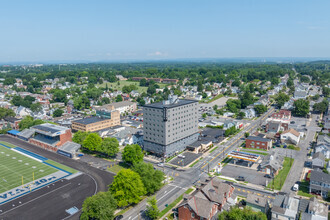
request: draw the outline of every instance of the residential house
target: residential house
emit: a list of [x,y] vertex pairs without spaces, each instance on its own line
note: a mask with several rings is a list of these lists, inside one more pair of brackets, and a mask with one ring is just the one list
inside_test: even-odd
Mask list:
[[317,168],[322,169],[324,168],[325,161],[325,157],[322,152],[318,152],[314,154],[312,158],[312,168],[315,169]]
[[247,195],[246,202],[246,206],[251,208],[253,211],[258,212],[268,213],[268,212],[270,208],[270,202],[268,198],[264,196],[251,193],[248,193]]
[[294,98],[295,100],[302,99],[306,99],[308,96],[307,92],[305,91],[296,90],[294,93]]
[[297,199],[290,195],[283,193],[281,193],[277,195],[276,194],[271,211],[272,212],[271,219],[291,220],[296,220],[298,217],[299,199]]
[[282,169],[284,160],[284,156],[275,151],[273,151],[273,152],[264,157],[263,161],[260,163],[259,167],[259,171],[266,173],[266,174],[277,175],[279,171],[280,170]]
[[17,116],[21,117],[30,116],[32,113],[33,112],[29,109],[22,106],[19,106],[16,110],[15,112]]
[[264,138],[257,136],[250,136],[246,138],[245,143],[245,147],[247,148],[251,148],[260,149],[269,150],[272,146],[272,140],[270,139]]
[[13,129],[18,130],[19,128],[19,124],[21,120],[22,119],[20,119],[13,117],[7,117],[3,119],[5,120],[4,121]]
[[320,195],[326,198],[328,195],[329,190],[330,192],[330,175],[323,172],[319,170],[313,170],[311,171],[310,180],[309,193]]
[[275,133],[275,134],[281,131],[285,131],[288,130],[288,123],[284,123],[280,121],[269,121],[266,125],[266,132],[269,133]]
[[330,146],[329,144],[325,144],[323,143],[321,144],[317,144],[319,145],[315,146],[315,153],[318,153],[319,152],[323,154],[326,159],[330,159]]
[[301,218],[299,219],[304,220],[327,220],[328,218],[328,205],[324,203],[319,202],[316,197],[313,197],[308,200],[309,199],[301,199],[299,205],[299,209]]
[[236,197],[233,193],[235,188],[230,184],[226,183],[215,177],[212,179],[202,183],[200,188],[196,190],[193,194],[185,196],[183,202],[179,205],[177,209],[178,219],[183,220],[194,220],[205,219],[210,220],[217,216],[217,214],[223,210],[229,209],[230,205],[236,203]]
[[240,111],[245,113],[245,118],[251,119],[256,117],[256,113],[254,109],[252,108],[248,108],[250,109],[244,109]]
[[291,128],[292,129],[287,130],[283,132],[282,131],[281,137],[281,141],[282,143],[286,142],[290,142],[296,145],[299,143],[301,134],[297,131]]
[[286,123],[290,121],[291,119],[291,111],[283,109],[282,108],[279,112],[275,113],[272,114],[268,120],[269,121],[277,121],[286,122]]

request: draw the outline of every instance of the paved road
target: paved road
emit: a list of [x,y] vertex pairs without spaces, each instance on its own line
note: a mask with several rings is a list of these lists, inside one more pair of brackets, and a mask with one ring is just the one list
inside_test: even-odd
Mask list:
[[[157,204],[160,210],[162,210],[165,208],[165,204],[170,204],[178,197],[182,194],[189,188],[194,185],[200,180],[207,178],[208,167],[211,171],[226,155],[236,148],[242,143],[245,132],[249,132],[251,133],[256,130],[259,125],[265,120],[266,120],[269,115],[274,112],[274,108],[272,107],[264,114],[256,120],[251,122],[251,124],[236,135],[223,145],[217,144],[217,149],[199,162],[192,168],[185,171],[181,171],[177,169],[170,167],[164,167],[165,172],[168,173],[175,172],[177,175],[172,183],[164,187],[156,194]],[[135,207],[131,209],[124,214],[124,219],[133,220],[140,218],[143,218],[143,212],[146,206],[146,201],[142,201]],[[260,194],[263,191],[259,191]],[[264,193],[269,193],[265,191]]]
[[310,142],[313,141],[317,128],[316,122],[315,122],[317,115],[313,114],[312,116],[312,120],[309,122],[307,122],[307,133],[306,137],[300,140],[299,147],[302,149],[296,153],[291,169],[281,190],[281,191],[289,193],[292,192],[292,187],[298,180],[299,182],[302,175],[304,164],[307,159],[308,150],[306,149],[310,146]]
[[[93,188],[97,187],[97,191],[108,191],[108,186],[113,180],[114,174],[95,168],[90,166],[86,163],[78,160],[74,160],[57,154],[43,149],[31,144],[16,138],[5,135],[0,136],[0,140],[8,142],[25,149],[42,156],[73,168],[82,172],[88,175],[88,178],[92,178],[95,186],[91,185],[88,190],[86,189],[78,192],[78,191],[72,192],[72,199],[70,203],[63,203],[70,207],[65,208],[70,208],[74,206],[80,208],[83,201],[86,197],[91,195],[90,190],[94,193]],[[52,216],[52,215],[57,216],[58,209],[47,208],[38,205],[28,211],[38,211],[39,215],[36,216],[41,216],[45,215]],[[57,205],[52,202],[57,201],[53,197],[51,193],[44,197],[47,198],[45,201],[55,206]],[[17,211],[9,214],[12,216],[21,214]],[[80,212],[75,215],[71,218],[78,219]],[[79,197],[75,197],[76,193],[80,195]],[[31,199],[28,194],[25,196]],[[64,206],[58,206],[62,208]],[[52,219],[51,217],[46,219]],[[15,200],[14,201],[18,200],[19,198]],[[39,203],[39,199],[37,200]]]

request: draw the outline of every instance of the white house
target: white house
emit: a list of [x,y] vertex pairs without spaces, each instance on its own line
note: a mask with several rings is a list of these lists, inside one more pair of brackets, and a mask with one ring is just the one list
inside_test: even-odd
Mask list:
[[255,117],[256,117],[256,113],[254,109],[252,108],[247,109],[241,110],[241,111],[245,113],[245,118],[247,118],[251,119]]
[[281,140],[282,144],[284,142],[289,142],[287,141],[291,142],[296,145],[299,143],[301,134],[297,131],[291,128],[291,129],[288,130],[283,132],[281,135]]

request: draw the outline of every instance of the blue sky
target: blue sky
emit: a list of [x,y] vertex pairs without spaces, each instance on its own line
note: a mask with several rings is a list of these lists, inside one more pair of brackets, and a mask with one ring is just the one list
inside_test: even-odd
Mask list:
[[330,0],[324,0],[229,0],[131,0],[103,0],[86,1],[82,0],[73,0],[39,1],[35,0],[23,1],[10,0],[1,2],[0,13],[0,62],[31,61],[50,61],[59,60],[63,61],[88,60],[93,61],[106,60],[149,59],[208,58],[263,57],[330,57]]

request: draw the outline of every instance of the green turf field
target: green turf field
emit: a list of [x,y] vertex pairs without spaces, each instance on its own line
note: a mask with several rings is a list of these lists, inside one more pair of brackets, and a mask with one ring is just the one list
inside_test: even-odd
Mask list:
[[22,185],[22,177],[23,175],[24,184],[28,183],[33,181],[33,172],[35,181],[36,180],[43,177],[58,171],[58,170],[50,166],[44,164],[35,160],[18,153],[10,149],[4,147],[0,145],[0,193],[4,192],[19,186]]

